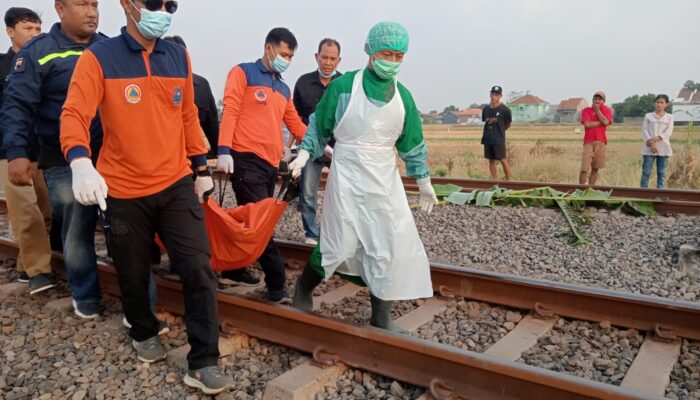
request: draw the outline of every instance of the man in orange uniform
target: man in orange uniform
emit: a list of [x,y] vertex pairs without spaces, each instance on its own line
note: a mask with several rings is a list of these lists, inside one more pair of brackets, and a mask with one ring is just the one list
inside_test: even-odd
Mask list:
[[[281,158],[291,152],[284,146],[281,126],[285,124],[294,137],[301,140],[306,132],[306,126],[299,117],[292,101],[290,88],[283,81],[281,75],[288,67],[294,55],[298,43],[293,35],[287,28],[274,28],[267,34],[263,57],[255,62],[240,64],[229,72],[225,90],[223,116],[219,133],[218,170],[232,174],[232,182],[238,205],[243,205],[271,197],[274,193],[277,172]],[[277,302],[286,298],[284,261],[272,239],[259,260],[264,272],[268,299]],[[245,270],[223,272],[222,283],[231,284],[256,285],[260,281]]]
[[[151,244],[156,232],[168,248],[170,258],[183,283],[187,334],[191,349],[188,355],[189,372],[184,379],[185,384],[201,389],[205,394],[217,394],[232,386],[232,380],[221,373],[218,367],[218,329],[215,279],[210,264],[210,253],[204,221],[204,211],[200,204],[204,194],[214,186],[206,164],[206,149],[195,106],[192,71],[186,48],[160,39],[166,33],[178,4],[174,1],[151,0],[120,0],[127,17],[127,25],[117,37],[103,41],[85,51],[77,65],[70,85],[61,120],[61,146],[73,172],[73,189],[76,200],[85,205],[99,204],[104,211],[111,229],[110,244],[119,280],[124,314],[131,325],[129,332],[138,359],[143,362],[154,362],[165,358],[166,354],[158,336],[159,324],[149,304]],[[100,113],[104,128],[104,141],[96,171],[90,160],[88,126],[97,109]],[[197,169],[197,179],[193,184],[190,165]]]

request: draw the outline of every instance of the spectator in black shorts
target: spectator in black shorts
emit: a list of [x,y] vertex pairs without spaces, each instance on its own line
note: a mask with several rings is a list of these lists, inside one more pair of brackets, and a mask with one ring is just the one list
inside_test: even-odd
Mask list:
[[497,180],[497,161],[501,162],[507,180],[512,180],[511,170],[507,158],[506,137],[505,139],[506,131],[510,128],[512,120],[511,110],[506,106],[501,104],[502,92],[502,87],[498,86],[493,86],[490,93],[490,104],[483,109],[482,114],[482,120],[485,124],[481,144],[484,145],[484,156],[489,162],[490,175],[493,180]]

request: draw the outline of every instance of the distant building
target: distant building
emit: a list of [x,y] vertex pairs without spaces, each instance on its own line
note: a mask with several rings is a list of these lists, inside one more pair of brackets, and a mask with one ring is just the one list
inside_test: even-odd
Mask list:
[[549,110],[552,106],[546,101],[538,97],[528,93],[526,95],[519,97],[507,104],[511,110],[513,122],[536,122],[545,119]]
[[557,107],[554,122],[559,123],[573,123],[580,122],[581,113],[584,108],[588,107],[587,101],[583,98],[571,98],[562,101]]
[[459,123],[459,118],[456,114],[456,111],[451,112],[448,112],[442,115],[442,124],[455,125]]
[[458,124],[464,125],[471,124],[482,124],[482,109],[478,108],[471,108],[465,110],[454,112],[458,119]]
[[436,124],[441,124],[442,120],[443,114],[436,112],[429,112],[431,113],[424,114],[420,114],[421,119],[423,124],[429,125]]
[[682,89],[678,94],[677,98],[673,102],[673,112],[674,120],[676,125],[687,125],[693,120],[696,124],[700,124],[700,90],[696,90]]

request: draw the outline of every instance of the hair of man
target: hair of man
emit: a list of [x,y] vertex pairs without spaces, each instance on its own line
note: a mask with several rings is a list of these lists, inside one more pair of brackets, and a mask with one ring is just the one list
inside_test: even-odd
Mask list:
[[270,44],[274,46],[279,46],[281,42],[286,43],[290,49],[295,50],[298,45],[297,39],[291,31],[286,28],[278,27],[271,30],[268,34],[265,40],[265,44]]
[[318,53],[320,54],[322,50],[323,46],[327,45],[330,46],[336,46],[338,49],[338,54],[340,55],[341,50],[341,46],[339,42],[337,40],[330,38],[325,38],[320,41],[320,42],[318,46]]
[[41,24],[42,21],[39,15],[34,11],[27,8],[19,7],[11,7],[5,12],[4,20],[6,28],[14,28],[18,23],[25,22],[31,22]]

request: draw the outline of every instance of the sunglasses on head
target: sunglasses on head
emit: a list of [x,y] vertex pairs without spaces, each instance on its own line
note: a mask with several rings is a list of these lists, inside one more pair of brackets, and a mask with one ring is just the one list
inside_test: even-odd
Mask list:
[[137,0],[145,5],[146,9],[150,11],[158,11],[162,9],[163,5],[165,5],[165,9],[167,13],[173,14],[177,11],[178,7],[178,1],[170,0],[165,1],[163,0]]

